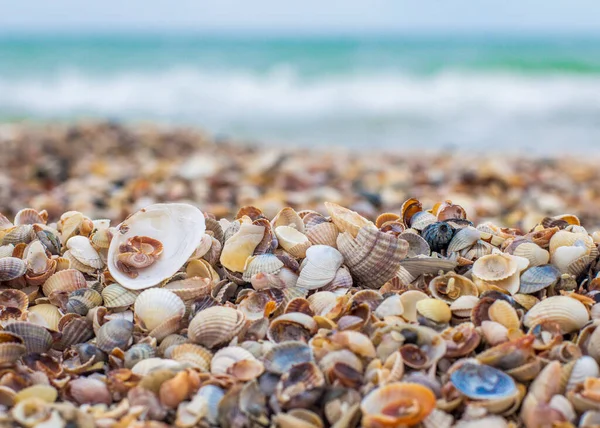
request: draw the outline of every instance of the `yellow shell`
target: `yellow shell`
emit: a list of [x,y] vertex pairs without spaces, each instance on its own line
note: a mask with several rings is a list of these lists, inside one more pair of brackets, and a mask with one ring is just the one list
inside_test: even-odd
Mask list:
[[312,244],[306,235],[290,226],[279,226],[275,228],[275,233],[279,241],[279,245],[293,256],[297,258],[304,258],[306,255],[306,251]]
[[58,395],[58,391],[53,387],[49,385],[38,384],[23,389],[18,392],[14,397],[15,403],[19,402],[32,397],[36,397],[48,403],[51,403],[57,400]]
[[348,232],[352,237],[356,237],[360,229],[365,226],[370,225],[374,226],[373,223],[361,216],[357,213],[334,203],[326,202],[324,204],[331,217],[333,222],[341,232]]
[[503,300],[496,300],[490,307],[488,310],[488,315],[492,321],[498,322],[504,326],[508,329],[514,328],[516,329],[520,327],[520,321],[517,313],[515,309],[507,302]]
[[419,301],[430,298],[426,294],[420,291],[416,290],[410,290],[401,294],[401,301],[404,309],[403,312],[402,317],[408,321],[413,322],[417,321],[417,305]]
[[416,309],[418,313],[426,318],[438,323],[446,323],[450,321],[451,317],[451,311],[447,303],[443,301],[437,299],[431,298],[421,300],[416,303]]
[[29,312],[38,315],[45,322],[43,326],[53,330],[58,331],[58,326],[60,319],[62,316],[58,308],[53,305],[49,304],[39,304],[29,308]]
[[262,240],[265,232],[265,227],[244,223],[237,232],[226,241],[223,247],[220,259],[222,265],[231,271],[236,272],[243,272],[247,258],[251,256],[254,250]]

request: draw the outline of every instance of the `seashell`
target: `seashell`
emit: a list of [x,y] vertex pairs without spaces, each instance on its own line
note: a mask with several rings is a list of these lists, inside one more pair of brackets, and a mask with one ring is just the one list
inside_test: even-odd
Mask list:
[[9,281],[17,278],[22,276],[26,273],[27,267],[26,262],[18,258],[12,257],[4,257],[0,259],[0,282],[5,281]]
[[410,290],[405,292],[400,295],[404,311],[402,315],[403,318],[410,322],[417,322],[417,310],[416,306],[419,301],[425,299],[430,298],[426,294],[420,291],[416,290]]
[[305,226],[302,218],[290,207],[286,207],[281,210],[278,213],[273,219],[272,222],[273,227],[276,228],[280,226],[288,226],[292,227],[303,234]]
[[0,259],[2,259],[6,257],[10,257],[12,256],[14,251],[15,245],[11,244],[6,244],[8,245],[1,245],[0,248]]
[[412,425],[418,424],[425,420],[435,408],[436,404],[436,399],[434,393],[428,388],[422,385],[414,383],[398,382],[394,382],[373,390],[362,399],[360,407],[363,415],[362,420],[362,426],[366,428],[373,428]]
[[397,294],[395,294],[386,298],[379,304],[375,310],[375,314],[378,318],[382,319],[389,316],[401,316],[404,312],[404,308],[401,296]]
[[396,221],[400,219],[400,215],[393,213],[381,213],[377,218],[375,222],[375,226],[379,229],[386,223],[388,222],[392,222]]
[[416,257],[403,259],[400,263],[401,267],[405,269],[412,277],[411,281],[424,274],[433,275],[439,275],[441,271],[447,271],[452,270],[457,266],[457,262],[450,260],[437,257],[430,257],[418,256]]
[[287,372],[282,375],[276,387],[275,396],[282,408],[287,409],[298,407],[310,407],[321,395],[325,385],[325,380],[323,374],[315,363],[311,362],[306,362],[294,366]]
[[446,352],[445,357],[450,358],[462,357],[472,352],[480,343],[481,337],[472,323],[463,323],[455,327],[450,327],[444,330],[441,334],[446,343]]
[[39,304],[29,308],[29,313],[34,313],[39,316],[44,323],[39,325],[52,330],[58,331],[58,326],[60,319],[62,316],[58,308],[50,304]]
[[91,321],[80,315],[76,314],[67,314],[62,316],[58,325],[58,329],[61,334],[60,340],[54,343],[53,347],[59,351],[63,351],[73,345],[85,342],[86,341],[93,337],[94,333]]
[[17,422],[19,426],[30,427],[37,427],[42,425],[46,420],[51,418],[50,408],[46,402],[39,398],[35,397],[30,397],[30,398],[22,400],[13,407],[10,412],[12,419]]
[[544,265],[548,263],[550,258],[549,252],[538,245],[532,242],[524,242],[517,246],[512,253],[514,255],[526,258],[528,259],[532,267]]
[[67,385],[67,393],[77,404],[104,404],[109,405],[113,400],[106,384],[100,380],[90,377],[86,378],[82,377],[70,381]]
[[254,357],[254,355],[245,349],[237,346],[230,346],[217,351],[211,362],[211,373],[216,374],[226,374],[231,375],[240,380],[245,381],[250,381],[261,375],[264,371],[264,365]]
[[26,311],[29,305],[29,300],[27,294],[20,290],[12,289],[5,289],[0,291],[0,306],[17,308],[22,312]]
[[465,363],[451,374],[450,379],[454,387],[464,395],[475,400],[492,400],[505,398],[513,395],[516,391],[516,385],[512,378],[498,369],[483,364]]
[[550,286],[556,282],[560,276],[560,271],[552,265],[542,265],[538,266],[535,266],[528,269],[521,275],[520,282],[520,287],[519,289],[520,293],[528,294],[532,294],[537,292]]
[[[185,305],[181,299],[174,293],[165,289],[153,288],[144,291],[136,298],[134,308],[135,313],[138,319],[142,321],[144,327],[148,330],[152,331],[166,321],[174,317],[182,318],[185,313]],[[168,334],[175,333],[173,331]]]
[[419,300],[416,304],[417,313],[437,323],[446,323],[450,321],[451,317],[451,312],[449,306],[443,301],[431,298]]
[[477,285],[481,292],[489,289],[496,290],[502,290],[510,294],[514,294],[519,290],[520,282],[520,273],[527,268],[529,262],[527,259],[516,256],[512,256],[505,253],[499,254],[490,254],[479,259],[473,264],[472,271],[473,282]]
[[262,241],[265,231],[265,227],[261,226],[244,223],[235,234],[225,241],[222,251],[220,259],[221,264],[226,268],[234,272],[243,272],[248,257],[252,256],[255,248]]
[[279,226],[275,228],[275,233],[279,241],[279,245],[293,256],[297,258],[304,258],[306,255],[306,251],[312,244],[308,238],[301,232],[290,226]]
[[277,374],[282,374],[288,372],[293,367],[299,364],[314,361],[312,350],[307,344],[297,341],[288,341],[274,346],[265,353],[263,357],[264,368],[269,372]]
[[353,239],[348,233],[341,233],[338,238],[338,249],[344,257],[345,263],[354,278],[362,285],[369,288],[378,288],[394,277],[399,269],[401,260],[406,257],[408,250],[408,243],[391,235],[380,232],[373,227],[363,227]]
[[67,270],[62,270],[55,273],[45,282],[42,288],[44,295],[49,296],[53,292],[67,292],[69,293],[78,289],[85,288],[87,287],[87,283],[82,273],[74,269],[65,269]]
[[16,245],[20,243],[24,243],[27,244],[33,240],[36,236],[33,226],[29,225],[18,225],[4,231],[5,233],[2,239],[2,245],[12,244]]
[[53,336],[49,333],[47,329],[41,326],[31,323],[19,321],[15,321],[6,325],[4,329],[5,331],[16,335],[23,339],[23,342],[27,349],[27,353],[44,353],[48,351],[54,342]]
[[421,211],[415,213],[412,217],[409,223],[404,222],[408,226],[419,231],[423,231],[426,227],[437,222],[437,218],[429,212],[425,211]]
[[307,341],[317,332],[317,323],[311,316],[298,312],[293,312],[281,315],[270,322],[267,334],[268,339],[275,343],[280,343],[292,340]]
[[552,296],[543,300],[528,311],[525,315],[523,322],[524,326],[531,327],[536,324],[543,321],[554,321],[561,327],[563,334],[569,333],[580,329],[586,324],[589,319],[589,314],[585,306],[580,302],[573,298],[565,296]]
[[[172,203],[170,204],[157,204],[151,205],[133,214],[117,227],[118,231],[113,238],[109,247],[107,263],[109,271],[114,280],[125,288],[137,290],[151,287],[161,283],[175,274],[194,252],[199,245],[205,232],[205,225],[203,213],[195,207],[186,204]],[[134,278],[123,272],[117,265],[117,259],[121,246],[137,236],[150,238],[161,243],[163,248],[162,252],[150,266],[138,270]]]
[[156,355],[156,348],[150,344],[146,343],[139,343],[132,346],[125,352],[124,357],[124,367],[130,369],[132,368],[139,362],[149,358],[154,358]]
[[552,257],[552,264],[556,266],[562,273],[568,273],[570,268],[571,264],[575,262],[586,255],[586,247],[582,245],[576,245],[572,246],[562,246],[556,249]]
[[431,250],[426,240],[416,233],[406,231],[398,235],[398,238],[408,242],[409,246],[407,254],[407,257],[416,257],[420,255],[430,256]]
[[339,230],[335,224],[331,222],[326,222],[317,224],[305,230],[305,235],[313,245],[324,245],[336,248],[337,244],[337,238],[339,234]]
[[563,247],[571,247],[575,245],[577,241],[582,241],[586,250],[586,254],[590,254],[589,253],[594,245],[593,242],[593,238],[586,233],[575,233],[565,230],[560,230],[555,233],[551,236],[549,243],[549,250],[552,260],[554,259],[557,249]]
[[436,277],[429,282],[429,289],[432,295],[436,298],[451,304],[457,299],[463,296],[473,296],[477,297],[479,295],[479,291],[476,285],[469,279],[452,271]]
[[93,247],[89,239],[83,236],[78,235],[72,237],[67,241],[66,246],[70,251],[71,255],[83,264],[96,269],[101,269],[104,267],[104,263],[101,257]]
[[272,254],[261,254],[263,255],[254,256],[247,258],[246,264],[243,275],[244,281],[249,282],[253,276],[259,273],[270,274],[278,274],[284,266],[284,263],[276,256]]
[[[81,234],[85,235],[85,233],[81,233],[82,231],[86,231],[88,225],[86,224],[88,220],[82,213],[75,211],[69,211],[62,214],[57,225],[57,229],[60,234],[62,243],[66,243],[70,237]],[[90,220],[91,226],[90,230],[93,226]]]
[[25,208],[17,212],[14,219],[14,225],[32,225],[38,223],[45,224],[48,216],[48,212],[44,210],[39,212],[32,208]]
[[70,293],[66,306],[66,313],[76,313],[85,316],[89,311],[91,309],[101,305],[103,301],[102,295],[95,290],[88,288],[76,290]]
[[163,289],[168,290],[176,295],[184,301],[189,301],[202,296],[206,296],[210,294],[211,283],[209,278],[192,277],[181,280],[169,282]]
[[450,304],[450,309],[453,315],[454,316],[460,318],[469,318],[473,309],[480,299],[476,296],[472,296],[467,295],[458,297],[455,301]]
[[114,283],[107,286],[102,290],[102,297],[105,307],[110,308],[126,308],[133,305],[140,293],[139,291],[125,288],[118,284]]
[[462,250],[466,248],[469,248],[479,240],[481,236],[480,231],[471,226],[468,226],[456,232],[448,245],[447,250],[449,252],[457,252]]
[[441,335],[434,330],[428,327],[406,324],[399,326],[400,330],[399,332],[402,337],[403,344],[399,350],[404,360],[405,365],[417,369],[426,369],[437,363],[446,353],[446,344]]
[[366,226],[374,226],[374,224],[355,212],[331,202],[325,202],[325,206],[334,224],[335,224],[341,233],[346,232],[354,238],[358,235],[360,229]]
[[133,339],[133,323],[123,319],[115,319],[103,324],[97,332],[96,336],[96,344],[103,352],[111,353],[113,349],[118,348],[122,350],[126,350],[130,346]]
[[182,365],[178,362],[174,360],[170,359],[163,359],[154,357],[143,360],[135,364],[131,371],[132,373],[141,377],[147,377],[151,373],[160,371],[165,369],[172,373],[175,371],[182,369]]
[[199,345],[188,343],[182,343],[184,344],[174,345],[170,353],[170,358],[171,358],[181,364],[185,364],[205,372],[209,370],[211,362],[212,354],[209,350]]
[[21,357],[26,354],[27,350],[24,339],[17,334],[6,331],[0,331],[0,367],[9,366],[13,364]]
[[332,281],[343,262],[344,258],[340,252],[334,248],[321,245],[313,245],[306,252],[306,258],[298,279],[297,286],[306,289],[311,290],[320,288],[326,285]]
[[69,268],[78,270],[79,271],[91,275],[96,274],[97,270],[96,269],[82,263],[72,255],[70,250],[68,250],[63,253],[62,258],[69,260]]
[[38,384],[23,389],[17,393],[14,397],[15,403],[34,397],[36,397],[48,403],[54,403],[58,397],[58,393],[56,389],[50,385],[46,385]]
[[453,237],[456,230],[451,225],[446,222],[440,221],[429,225],[422,230],[421,236],[425,239],[432,251],[439,252],[447,248]]
[[505,301],[501,300],[497,300],[488,308],[488,315],[491,321],[497,322],[503,325],[508,329],[518,329],[520,326],[520,320],[518,315],[516,311],[511,304]]
[[209,348],[215,347],[219,345],[227,343],[240,332],[246,320],[244,315],[241,311],[227,307],[215,306],[203,310],[197,313],[189,324],[188,335],[193,342]]
[[595,378],[600,376],[600,369],[595,359],[589,356],[582,356],[575,361],[570,371],[566,385],[566,391],[569,391],[573,389],[578,385],[584,382],[589,377]]

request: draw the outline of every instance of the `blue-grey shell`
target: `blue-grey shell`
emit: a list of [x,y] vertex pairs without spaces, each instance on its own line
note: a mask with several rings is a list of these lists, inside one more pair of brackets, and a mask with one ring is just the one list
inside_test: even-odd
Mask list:
[[462,394],[472,399],[479,400],[488,400],[505,398],[515,394],[517,389],[514,381],[510,376],[499,370],[487,365],[470,363],[466,363],[451,374],[451,382]]
[[519,292],[525,294],[532,294],[548,287],[557,281],[561,274],[560,270],[551,264],[545,264],[547,265],[535,266],[528,269],[521,275]]
[[294,366],[298,364],[314,361],[314,358],[310,346],[300,341],[290,341],[276,345],[272,348],[264,355],[263,360],[266,370],[273,373],[282,374],[288,371]]
[[448,245],[454,236],[455,230],[451,225],[444,221],[434,223],[426,227],[422,232],[422,236],[428,243],[432,251],[439,252],[447,248]]

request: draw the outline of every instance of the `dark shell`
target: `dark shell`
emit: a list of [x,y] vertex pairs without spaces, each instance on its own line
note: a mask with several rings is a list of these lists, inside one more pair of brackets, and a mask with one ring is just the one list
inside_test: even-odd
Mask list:
[[436,252],[440,252],[446,248],[454,236],[455,230],[451,225],[444,221],[434,223],[426,227],[422,232],[422,236],[428,243],[432,251]]

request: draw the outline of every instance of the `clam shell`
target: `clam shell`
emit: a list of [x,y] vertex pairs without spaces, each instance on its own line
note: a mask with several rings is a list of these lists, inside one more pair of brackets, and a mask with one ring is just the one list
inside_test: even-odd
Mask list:
[[154,358],[156,355],[156,348],[150,344],[146,343],[139,343],[132,346],[125,352],[124,357],[124,367],[131,369],[139,362],[149,358]]
[[195,343],[199,344],[208,348],[212,348],[222,344],[227,343],[240,332],[245,322],[245,316],[241,311],[227,307],[215,306],[203,310],[197,313],[189,324],[188,333],[189,338]]
[[134,311],[138,319],[142,321],[145,328],[149,330],[153,330],[167,320],[176,317],[182,318],[185,313],[185,305],[181,299],[174,293],[166,289],[152,288],[144,291],[135,299]]
[[29,305],[29,299],[26,293],[20,290],[12,289],[5,289],[0,291],[0,306],[17,308],[22,312],[26,311]]
[[543,300],[528,311],[523,319],[523,323],[526,327],[530,327],[542,321],[553,321],[559,324],[564,334],[572,332],[580,329],[589,321],[589,314],[585,306],[579,301],[573,298],[565,296],[552,296]]
[[23,339],[25,345],[27,349],[27,353],[44,353],[48,351],[52,345],[54,341],[53,337],[46,328],[35,324],[19,321],[18,321],[7,324],[4,331],[13,333]]
[[275,228],[275,233],[279,241],[279,245],[293,256],[297,258],[304,258],[306,255],[306,251],[312,244],[308,238],[301,232],[290,226],[279,226]]
[[306,258],[298,279],[297,286],[306,289],[311,290],[320,288],[326,285],[332,281],[343,262],[344,258],[340,252],[334,248],[321,245],[314,245],[309,248],[306,253]]
[[96,269],[101,269],[104,267],[104,263],[100,255],[93,247],[89,239],[83,236],[78,235],[72,237],[67,241],[66,246],[77,260],[86,265]]
[[272,373],[278,374],[282,374],[289,371],[294,366],[302,363],[314,361],[314,358],[310,346],[302,342],[296,341],[288,341],[274,346],[263,355],[263,362],[266,370]]
[[466,318],[470,317],[473,309],[477,304],[480,299],[476,296],[462,296],[450,304],[450,309],[454,316],[461,318]]
[[560,230],[550,237],[549,246],[549,251],[552,259],[554,259],[557,249],[563,247],[570,247],[574,246],[577,241],[582,241],[586,250],[585,254],[589,254],[593,247],[595,246],[593,242],[593,238],[586,233],[582,233],[580,232],[576,233],[565,230]]
[[451,317],[451,311],[447,303],[443,301],[431,298],[419,300],[416,304],[417,313],[425,317],[426,318],[438,323],[446,323],[450,321]]
[[26,244],[32,241],[36,236],[32,225],[19,225],[11,228],[5,231],[4,237],[2,239],[2,245],[13,244],[25,243]]
[[103,324],[97,332],[96,343],[98,347],[104,352],[111,353],[114,348],[119,348],[122,350],[126,350],[131,344],[133,336],[133,323],[123,319],[115,319]]
[[504,326],[508,329],[518,329],[520,326],[520,320],[518,315],[516,311],[511,304],[505,301],[501,300],[497,300],[488,308],[488,315],[492,321],[498,322]]
[[133,305],[140,293],[140,291],[128,289],[116,283],[106,286],[102,291],[102,297],[104,302],[104,306],[108,308],[125,308]]
[[552,256],[552,264],[556,266],[562,273],[568,273],[571,265],[586,255],[586,247],[582,245],[576,245],[572,246],[561,246],[555,250]]
[[11,365],[21,357],[26,354],[27,350],[24,339],[16,333],[12,333],[8,331],[0,331],[0,367]]
[[22,276],[26,273],[27,267],[26,263],[24,260],[14,257],[4,257],[0,259],[0,282],[12,280]]
[[220,261],[223,266],[233,272],[243,272],[248,257],[252,256],[255,249],[262,240],[265,232],[265,227],[251,224],[244,223],[235,234],[225,241],[221,254]]
[[94,336],[92,322],[83,316],[76,314],[66,314],[59,320],[58,330],[62,333],[60,340],[53,345],[55,349],[63,351],[73,345],[85,342]]
[[471,226],[464,227],[466,228],[461,229],[454,235],[447,248],[447,252],[456,252],[470,247],[474,244],[481,238],[480,231]]
[[516,385],[511,377],[499,370],[483,364],[466,363],[452,373],[450,378],[452,383],[456,389],[469,398],[477,400],[492,400],[505,398],[514,395],[516,391]]
[[69,293],[78,289],[85,288],[87,287],[87,283],[83,274],[77,270],[73,269],[65,269],[67,270],[62,270],[55,273],[45,282],[42,288],[44,294],[49,297],[52,292],[67,292]]
[[388,316],[399,316],[403,315],[404,311],[404,307],[402,302],[401,295],[395,294],[386,298],[379,304],[375,310],[375,314],[378,318],[382,319]]
[[360,229],[355,239],[348,233],[341,233],[338,238],[338,249],[343,256],[346,264],[354,278],[362,285],[369,288],[378,288],[394,277],[400,266],[400,261],[406,257],[408,250],[408,243],[391,235],[380,232],[373,227],[365,227]]
[[253,354],[241,347],[237,346],[228,346],[217,351],[212,359],[210,366],[210,370],[212,374],[219,375],[229,374],[230,369],[238,362],[246,360],[256,360]]
[[171,358],[181,364],[187,364],[204,372],[209,370],[213,356],[209,350],[199,345],[189,343],[185,343],[174,346],[170,354]]
[[[194,252],[199,245],[205,232],[205,223],[204,216],[200,210],[188,204],[172,203],[151,205],[133,214],[117,227],[118,231],[112,239],[108,252],[108,268],[112,277],[125,288],[138,290],[158,285],[175,274]],[[147,236],[161,242],[163,246],[163,252],[151,266],[138,270],[138,277],[132,278],[124,273],[117,267],[116,260],[121,245],[134,236]]]
[[77,290],[70,293],[66,306],[67,313],[75,313],[86,316],[90,309],[102,305],[103,301],[102,295],[95,290],[90,288],[86,288]]
[[549,252],[538,245],[532,242],[524,242],[516,247],[512,254],[518,256],[523,257],[528,259],[530,263],[530,266],[538,266],[547,264],[549,262],[550,256]]
[[337,244],[337,238],[339,234],[339,230],[335,224],[331,222],[326,222],[318,224],[306,229],[305,234],[310,241],[314,245],[324,245],[336,248]]
[[594,378],[600,376],[600,368],[598,364],[594,358],[587,356],[582,356],[575,361],[570,373],[570,375],[566,384],[566,390],[569,391],[573,389],[578,385],[584,382],[586,378],[590,377]]
[[29,308],[29,312],[38,315],[44,322],[42,326],[50,329],[58,332],[58,326],[60,319],[62,315],[57,307],[50,304],[39,304]]
[[352,237],[356,237],[359,232],[359,230],[365,226],[370,226],[375,227],[373,223],[369,221],[355,212],[331,202],[324,202],[325,206],[333,222],[341,232],[348,232]]
[[528,269],[521,275],[519,293],[532,294],[548,287],[556,282],[560,276],[560,271],[552,265],[542,265],[538,266],[535,266]]
[[278,213],[272,220],[272,225],[276,228],[280,226],[289,226],[295,228],[298,232],[304,233],[305,226],[303,220],[296,211],[289,207],[286,207],[281,210]]
[[244,281],[249,282],[253,276],[259,273],[270,274],[278,274],[284,266],[284,263],[276,256],[272,254],[263,254],[256,256],[247,258],[246,266],[244,270],[243,277]]

